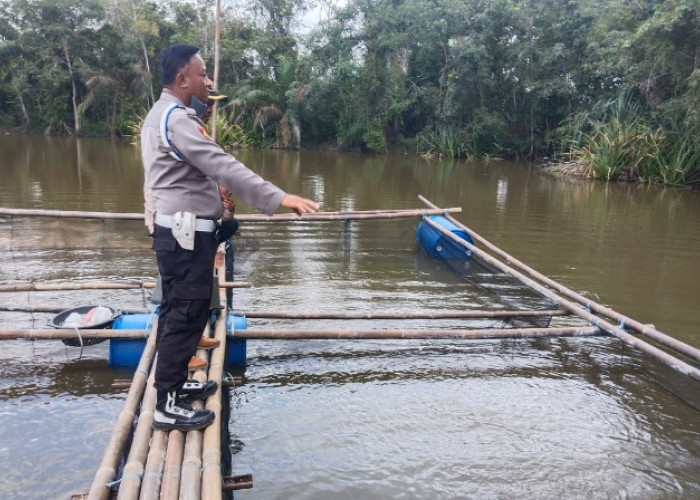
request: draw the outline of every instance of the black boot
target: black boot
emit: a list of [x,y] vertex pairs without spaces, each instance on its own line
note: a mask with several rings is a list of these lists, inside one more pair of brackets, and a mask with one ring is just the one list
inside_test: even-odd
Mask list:
[[195,400],[203,400],[217,391],[218,385],[215,381],[208,381],[204,383],[191,380],[187,380],[183,385],[178,392],[178,394],[182,401],[188,402]]
[[174,429],[184,431],[188,431],[201,429],[209,425],[214,420],[215,416],[212,411],[204,409],[194,409],[190,405],[179,400],[176,390],[168,392],[158,392],[156,406],[153,418],[153,429],[168,431]]

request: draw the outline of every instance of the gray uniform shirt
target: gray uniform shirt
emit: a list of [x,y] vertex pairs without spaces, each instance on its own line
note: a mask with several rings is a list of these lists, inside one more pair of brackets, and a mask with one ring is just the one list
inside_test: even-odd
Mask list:
[[[192,109],[185,107],[176,97],[163,92],[148,114],[141,129],[141,151],[145,175],[144,190],[146,224],[152,232],[154,212],[173,214],[179,211],[191,212],[202,218],[218,219],[224,212],[217,185],[223,185],[234,195],[266,214],[271,215],[278,209],[286,193],[273,184],[265,180],[227,153],[207,136],[203,124]],[[162,115],[174,102],[180,106],[171,112],[167,121],[168,137],[172,147],[184,160],[178,160],[169,154],[169,149],[162,140],[160,128]]]

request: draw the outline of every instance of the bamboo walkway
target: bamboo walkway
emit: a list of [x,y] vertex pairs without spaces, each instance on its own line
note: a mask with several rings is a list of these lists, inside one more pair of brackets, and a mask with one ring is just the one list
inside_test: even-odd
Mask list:
[[[222,404],[222,395],[227,386],[223,379],[226,342],[226,324],[227,312],[224,287],[220,288],[222,309],[218,310],[214,329],[207,325],[202,335],[220,340],[220,346],[210,351],[199,349],[197,356],[208,361],[208,366],[195,372],[191,378],[200,381],[212,380],[218,383],[218,390],[207,399],[205,407],[215,413],[215,421],[203,430],[186,432],[153,430],[152,425],[156,394],[153,384],[155,361],[157,321],[152,327],[141,360],[129,385],[128,394],[88,494],[73,495],[73,500],[84,499],[96,500],[113,498],[124,499],[222,499],[230,490],[252,488],[252,475],[223,477],[221,460],[222,438],[222,419],[228,418]],[[132,337],[137,336],[137,331],[129,331]],[[203,402],[195,402],[194,406],[202,407]]]

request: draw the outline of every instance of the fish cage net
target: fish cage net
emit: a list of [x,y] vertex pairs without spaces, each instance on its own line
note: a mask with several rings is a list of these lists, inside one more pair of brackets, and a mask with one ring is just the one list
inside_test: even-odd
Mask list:
[[[525,284],[482,259],[477,255],[473,255],[468,259],[449,259],[444,261],[446,265],[463,278],[476,285],[487,293],[497,303],[515,310],[552,310],[558,308],[558,304]],[[551,323],[552,316],[537,316],[533,317],[510,318],[506,321],[504,327],[522,328],[534,327],[545,328]]]

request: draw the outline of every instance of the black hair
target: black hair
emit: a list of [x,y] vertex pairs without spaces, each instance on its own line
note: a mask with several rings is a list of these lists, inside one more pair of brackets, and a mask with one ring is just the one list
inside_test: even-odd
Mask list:
[[189,63],[190,59],[200,50],[196,47],[191,45],[173,45],[162,51],[160,55],[161,65],[161,81],[163,86],[168,86],[173,83],[178,72]]

